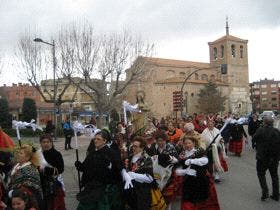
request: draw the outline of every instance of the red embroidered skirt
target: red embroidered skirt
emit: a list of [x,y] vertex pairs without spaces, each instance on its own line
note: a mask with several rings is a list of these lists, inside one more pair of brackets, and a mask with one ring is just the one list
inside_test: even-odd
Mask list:
[[181,196],[182,192],[183,181],[183,177],[181,176],[177,176],[174,170],[173,172],[172,179],[170,183],[163,189],[162,193],[166,202],[166,203],[170,203],[176,200],[176,196]]
[[241,154],[243,146],[243,138],[239,139],[241,140],[231,140],[229,144],[229,151],[237,154]]
[[188,201],[183,201],[182,204],[182,210],[220,210],[220,206],[219,205],[216,191],[215,186],[213,180],[210,176],[210,174],[206,175],[209,177],[209,183],[210,187],[209,192],[209,196],[207,200],[199,203],[192,203]]

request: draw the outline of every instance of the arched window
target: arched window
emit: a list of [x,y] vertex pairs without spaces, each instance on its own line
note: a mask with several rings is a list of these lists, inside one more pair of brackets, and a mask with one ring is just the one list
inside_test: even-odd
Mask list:
[[174,77],[175,73],[173,70],[167,70],[167,78],[169,78]]
[[195,80],[198,80],[199,78],[199,76],[196,72],[195,74]]
[[221,58],[224,58],[224,45],[221,45]]
[[235,58],[236,54],[235,49],[235,45],[233,43],[231,46],[231,53],[233,58]]
[[185,77],[186,73],[184,72],[180,72],[179,75],[181,77]]
[[215,75],[211,75],[210,78],[211,81],[215,81]]
[[206,80],[207,82],[208,78],[208,75],[204,74],[201,75],[201,80]]
[[243,58],[244,48],[243,50],[243,45],[241,45],[240,48],[240,58]]
[[213,55],[215,60],[217,60],[217,48],[215,46],[214,49]]

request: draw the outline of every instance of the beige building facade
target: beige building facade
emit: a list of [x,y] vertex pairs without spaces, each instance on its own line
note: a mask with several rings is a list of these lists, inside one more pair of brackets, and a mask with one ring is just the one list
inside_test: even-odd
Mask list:
[[[198,101],[197,103],[199,90],[204,87],[204,85],[210,81],[214,82],[217,86],[222,96],[228,97],[224,105],[226,112],[230,111],[238,115],[246,114],[251,111],[251,104],[249,96],[248,54],[247,45],[248,41],[229,35],[227,26],[226,35],[212,42],[208,43],[209,47],[210,59],[209,63],[186,61],[157,58],[144,58],[146,65],[141,79],[130,85],[125,95],[125,99],[131,103],[136,103],[136,96],[138,92],[145,94],[145,103],[150,107],[152,115],[158,118],[160,117],[173,116],[177,113],[173,111],[173,92],[183,90],[183,106],[182,115],[189,114],[200,113]],[[227,70],[226,74],[221,74],[221,64],[226,64]],[[185,86],[182,85],[186,79]]]
[[[56,100],[61,96],[61,100],[66,101],[61,106],[58,115],[61,115],[61,119],[65,119],[71,115],[78,117],[86,117],[90,118],[95,110],[95,102],[83,91],[74,84],[72,83],[79,83],[82,79],[77,77],[71,78],[72,82],[69,84],[68,78],[58,78],[56,81]],[[53,80],[52,79],[46,80],[41,81],[41,89],[46,99],[52,99],[54,92]],[[95,85],[98,81],[98,80],[91,82]],[[82,88],[86,89],[85,85],[81,84]]]

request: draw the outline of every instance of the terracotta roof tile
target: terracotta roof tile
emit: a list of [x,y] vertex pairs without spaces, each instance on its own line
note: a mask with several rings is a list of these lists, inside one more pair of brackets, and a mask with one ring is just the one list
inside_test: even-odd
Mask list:
[[186,67],[203,68],[209,68],[210,66],[210,64],[208,63],[200,62],[188,61],[180,60],[168,59],[152,57],[146,57],[143,59],[146,59],[152,64],[159,66],[178,67],[182,68],[183,67],[188,68]]

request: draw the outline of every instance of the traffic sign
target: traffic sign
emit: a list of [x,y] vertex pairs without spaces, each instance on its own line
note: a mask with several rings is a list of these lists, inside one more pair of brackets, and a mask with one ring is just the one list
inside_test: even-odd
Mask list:
[[173,111],[178,111],[182,109],[182,105],[183,101],[182,91],[174,91],[173,94]]

